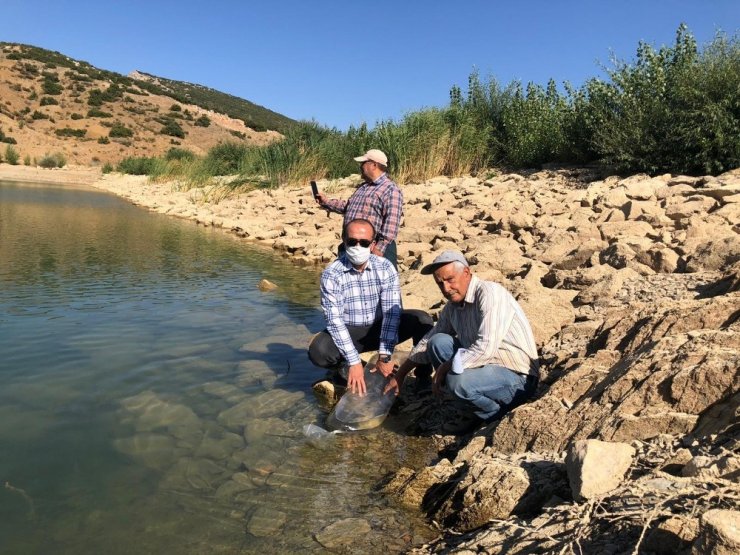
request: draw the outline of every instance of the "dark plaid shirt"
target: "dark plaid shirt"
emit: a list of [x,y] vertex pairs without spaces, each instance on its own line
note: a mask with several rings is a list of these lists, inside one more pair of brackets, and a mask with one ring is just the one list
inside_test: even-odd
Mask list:
[[344,215],[343,226],[356,219],[366,219],[372,223],[377,233],[377,248],[380,252],[384,253],[388,244],[396,239],[403,213],[403,195],[398,186],[385,173],[373,182],[363,182],[348,200],[330,199],[324,205],[327,209]]

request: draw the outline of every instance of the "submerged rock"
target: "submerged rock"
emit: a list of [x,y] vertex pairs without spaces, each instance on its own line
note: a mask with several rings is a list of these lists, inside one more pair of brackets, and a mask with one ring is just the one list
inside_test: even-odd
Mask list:
[[278,286],[274,283],[266,279],[263,279],[259,281],[258,287],[260,291],[265,292],[272,291],[278,288]]
[[247,420],[253,418],[265,418],[281,414],[294,407],[296,403],[304,398],[304,392],[291,392],[279,389],[274,389],[249,398],[232,407],[221,412],[218,416],[218,421],[227,427],[233,429],[241,429]]
[[273,536],[279,533],[282,529],[287,520],[287,515],[280,511],[263,506],[256,509],[252,514],[247,524],[247,532],[258,537],[266,537]]
[[365,519],[357,518],[347,518],[333,523],[325,527],[314,536],[317,542],[327,549],[338,549],[349,546],[361,544],[365,535],[371,531],[371,526]]
[[135,459],[149,468],[158,469],[164,469],[172,465],[186,451],[176,448],[175,441],[172,437],[160,434],[148,433],[141,433],[128,438],[123,438],[114,440],[113,444],[116,450]]

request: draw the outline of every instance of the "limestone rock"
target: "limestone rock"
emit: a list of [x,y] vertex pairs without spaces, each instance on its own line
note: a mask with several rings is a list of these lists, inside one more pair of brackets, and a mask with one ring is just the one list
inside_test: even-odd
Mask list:
[[521,501],[530,484],[527,474],[521,467],[494,460],[473,462],[461,482],[455,484],[453,491],[435,514],[436,519],[459,530],[466,531],[482,525],[492,518],[508,518],[513,512]]
[[447,480],[454,475],[458,467],[452,465],[448,459],[443,459],[434,466],[426,467],[417,472],[407,468],[400,468],[382,490],[387,493],[395,496],[403,505],[416,510],[423,509],[425,497],[428,491],[432,491],[436,488],[443,488]]
[[636,450],[628,444],[620,443],[611,443],[590,439],[576,441],[569,447],[566,459],[566,465],[570,484],[574,499],[581,501],[600,497],[614,489],[620,484],[632,463]]
[[700,519],[700,530],[699,537],[693,545],[692,555],[734,555],[740,552],[740,511],[712,509],[705,512]]
[[272,282],[266,279],[261,279],[258,285],[259,290],[264,292],[271,291],[272,291],[278,288],[278,286]]
[[719,239],[713,239],[705,242],[698,245],[695,251],[688,256],[687,265],[687,271],[693,272],[705,270],[724,270],[731,265],[740,260],[740,235],[736,235]]
[[517,280],[510,285],[509,290],[519,303],[529,320],[537,345],[541,346],[564,327],[572,323],[575,318],[573,307],[571,303],[576,294],[574,291],[550,289],[528,280]]

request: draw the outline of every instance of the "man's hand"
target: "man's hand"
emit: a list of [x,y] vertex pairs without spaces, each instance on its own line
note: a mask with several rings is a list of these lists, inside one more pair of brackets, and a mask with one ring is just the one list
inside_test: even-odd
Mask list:
[[348,377],[348,387],[351,393],[357,394],[364,397],[366,393],[366,386],[364,378],[364,369],[362,363],[357,363],[349,366]]
[[447,373],[450,371],[452,363],[450,359],[440,365],[435,371],[433,379],[433,394],[438,397],[442,395],[442,387],[445,381]]
[[379,359],[372,371],[380,371],[383,376],[387,378],[391,375],[395,367],[395,366],[392,360],[388,362],[383,362]]
[[395,396],[400,393],[400,389],[407,374],[403,373],[398,373],[398,374],[391,376],[383,391],[383,395],[386,395],[389,391],[393,391]]
[[326,204],[327,199],[323,193],[318,193],[315,198],[316,202],[320,205],[322,206]]
[[406,359],[394,375],[392,375],[383,392],[384,395],[390,391],[395,389],[394,394],[397,395],[400,393],[400,388],[405,378],[411,370],[412,370],[418,365],[410,359]]

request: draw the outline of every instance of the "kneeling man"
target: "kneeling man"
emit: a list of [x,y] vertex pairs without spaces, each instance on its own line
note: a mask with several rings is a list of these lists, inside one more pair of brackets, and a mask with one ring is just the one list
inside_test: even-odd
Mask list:
[[[336,368],[346,363],[348,367],[347,386],[350,391],[364,395],[366,388],[360,352],[379,350],[377,369],[387,376],[391,374],[394,368],[391,357],[397,343],[413,338],[415,345],[432,327],[433,321],[429,315],[421,310],[402,310],[398,273],[391,261],[371,253],[375,243],[376,232],[369,220],[355,219],[348,223],[343,232],[345,250],[339,258],[328,266],[322,274],[320,285],[322,307],[327,323],[326,329],[315,336],[309,347],[308,355],[314,365],[325,368]],[[431,366],[427,370],[431,374]]]
[[398,389],[405,377],[416,365],[430,363],[434,366],[433,392],[439,396],[443,385],[455,396],[472,404],[475,415],[483,421],[491,421],[505,409],[519,403],[535,392],[539,373],[536,346],[531,328],[523,311],[511,294],[498,283],[482,280],[472,274],[468,264],[461,252],[450,250],[442,253],[421,270],[422,274],[433,274],[435,281],[448,302],[441,312],[437,323],[414,348],[409,357],[389,383],[385,390]]

